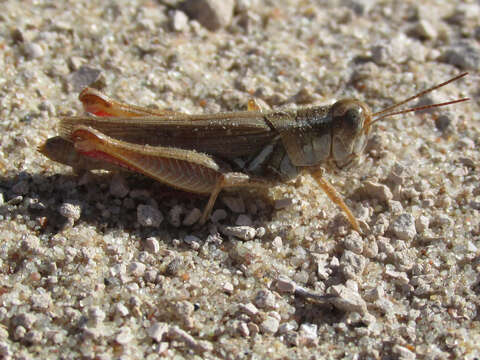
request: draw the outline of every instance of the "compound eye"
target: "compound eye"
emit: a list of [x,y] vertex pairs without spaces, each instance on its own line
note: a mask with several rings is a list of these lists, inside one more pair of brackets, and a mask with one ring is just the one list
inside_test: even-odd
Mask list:
[[334,103],[333,114],[333,121],[336,127],[342,127],[342,130],[349,133],[356,133],[360,131],[363,127],[364,120],[365,116],[364,110],[362,106],[355,102],[350,100],[345,100],[337,102],[335,105]]

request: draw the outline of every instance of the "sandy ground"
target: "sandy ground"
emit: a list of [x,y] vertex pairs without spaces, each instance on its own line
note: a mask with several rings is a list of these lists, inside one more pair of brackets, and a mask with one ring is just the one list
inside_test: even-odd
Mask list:
[[[345,0],[341,1],[237,0],[231,19],[228,10],[218,18],[228,24],[212,32],[182,11],[177,1],[6,1],[0,2],[0,240],[0,355],[6,359],[217,358],[299,358],[472,359],[480,357],[479,305],[480,237],[480,174],[479,131],[480,3],[425,0],[421,5],[408,1]],[[202,227],[193,225],[206,199],[165,188],[141,176],[100,173],[76,176],[71,170],[44,157],[35,150],[47,138],[56,135],[58,116],[82,113],[77,93],[92,82],[107,94],[127,102],[190,113],[244,110],[249,97],[257,97],[276,109],[328,104],[343,97],[359,98],[376,111],[467,70],[470,75],[427,96],[420,104],[471,96],[471,101],[432,111],[401,116],[378,123],[361,166],[348,171],[326,174],[362,223],[363,236],[352,231],[343,214],[327,198],[308,175],[270,190],[266,197],[243,191],[222,195],[215,208],[214,219]]]

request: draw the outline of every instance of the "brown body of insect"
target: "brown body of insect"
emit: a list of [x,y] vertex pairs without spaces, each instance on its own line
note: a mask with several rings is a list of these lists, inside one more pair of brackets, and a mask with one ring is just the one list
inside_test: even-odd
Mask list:
[[221,189],[237,187],[266,187],[295,178],[302,172],[310,173],[332,201],[341,207],[355,230],[360,231],[357,220],[336,191],[322,176],[324,167],[346,168],[356,162],[362,154],[367,142],[373,123],[390,116],[447,105],[468,100],[463,99],[394,112],[397,107],[460,78],[468,73],[463,73],[447,81],[419,93],[399,103],[373,114],[364,102],[352,99],[340,100],[332,105],[285,111],[264,111],[253,101],[249,102],[248,111],[198,115],[156,110],[120,103],[91,88],[84,89],[79,96],[88,115],[62,118],[60,124],[60,135],[49,139],[38,150],[51,159],[79,170],[105,169],[110,170],[127,170],[144,174],[170,186],[186,191],[210,196],[201,218],[200,223],[206,222]]

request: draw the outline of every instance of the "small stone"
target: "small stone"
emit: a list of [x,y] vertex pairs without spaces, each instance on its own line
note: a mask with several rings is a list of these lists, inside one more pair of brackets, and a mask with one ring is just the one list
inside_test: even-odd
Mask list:
[[11,189],[14,194],[19,195],[26,195],[29,191],[29,185],[28,181],[22,180],[13,185]]
[[348,250],[345,250],[340,260],[340,269],[345,277],[349,279],[355,278],[363,273],[367,263],[367,260],[364,256],[356,254]]
[[100,323],[103,322],[106,317],[106,315],[104,311],[97,306],[95,306],[88,309],[88,317],[91,322],[91,323],[95,325]]
[[59,211],[59,213],[63,216],[70,220],[75,221],[79,219],[81,215],[81,209],[80,205],[71,203],[64,203],[60,206]]
[[292,199],[290,198],[283,198],[285,199],[281,199],[275,200],[274,204],[274,208],[275,210],[279,210],[284,209],[292,205]]
[[388,202],[388,206],[392,214],[397,215],[401,214],[403,212],[403,208],[402,204],[398,201],[394,200],[389,200]]
[[157,281],[158,271],[155,269],[150,269],[145,272],[145,276],[144,277],[146,282],[153,283],[154,283]]
[[183,207],[179,205],[174,205],[170,210],[168,214],[168,221],[171,225],[175,227],[179,227],[181,224],[181,216],[183,212]]
[[239,310],[249,316],[252,317],[256,316],[259,312],[258,308],[252,303],[249,303],[245,304],[240,304],[239,306]]
[[226,293],[230,295],[232,294],[234,290],[234,285],[229,282],[227,282],[223,284],[222,290]]
[[76,71],[83,65],[88,61],[84,58],[76,56],[72,56],[67,59],[68,66],[71,71]]
[[146,265],[140,262],[132,262],[129,267],[129,270],[132,275],[136,277],[143,277],[144,274],[146,269]]
[[339,309],[349,312],[358,312],[362,314],[367,314],[367,307],[366,303],[362,298],[358,292],[350,288],[343,285],[336,285],[329,288],[331,293],[337,296],[331,300],[332,304]]
[[415,220],[411,214],[407,213],[403,213],[396,217],[393,222],[391,222],[389,229],[395,236],[402,240],[408,241],[412,241],[416,235]]
[[149,253],[156,254],[159,252],[160,248],[160,247],[159,243],[157,239],[153,237],[150,237],[145,240],[145,248]]
[[183,266],[183,262],[181,258],[177,257],[171,260],[171,261],[167,266],[165,271],[167,275],[176,276],[177,276],[180,270]]
[[276,284],[276,286],[277,290],[283,293],[288,293],[292,294],[295,292],[296,284],[290,279],[286,277],[282,276],[281,276],[277,279]]
[[255,237],[258,238],[262,238],[266,233],[266,229],[263,227],[259,227],[257,228],[256,229],[256,233]]
[[452,117],[448,115],[444,114],[442,114],[435,118],[435,124],[436,128],[440,131],[444,131],[447,130],[452,122]]
[[247,226],[225,226],[220,228],[220,232],[225,235],[228,236],[233,236],[237,238],[242,240],[247,241],[251,240],[255,238],[256,232],[254,228]]
[[167,333],[168,329],[168,325],[166,323],[160,322],[155,322],[147,329],[147,333],[153,340],[157,342],[161,342],[163,338],[163,336]]
[[221,198],[222,202],[233,212],[236,213],[245,213],[245,204],[242,198],[225,196]]
[[328,279],[332,273],[333,272],[331,268],[329,268],[328,263],[328,259],[329,255],[327,254],[322,254],[312,253],[311,255],[313,260],[317,267],[317,275],[319,279],[324,281]]
[[265,320],[260,324],[260,331],[265,334],[274,334],[278,331],[279,325],[279,320],[273,317],[267,316]]
[[180,32],[181,32],[187,29],[188,23],[188,18],[186,14],[182,11],[177,10],[173,11],[172,20],[172,26],[175,31]]
[[134,338],[134,337],[129,327],[122,327],[116,336],[115,339],[116,342],[121,345],[125,345],[131,342]]
[[362,254],[364,245],[363,238],[356,232],[352,232],[345,238],[343,243],[345,248],[346,249],[351,251],[357,254]]
[[308,323],[304,323],[300,325],[299,332],[300,337],[299,339],[299,343],[308,346],[316,346],[318,343],[318,334],[317,336],[318,326],[315,324]]
[[227,212],[223,209],[216,209],[212,214],[210,218],[213,223],[216,223],[223,220],[227,218]]
[[196,20],[206,28],[211,31],[215,31],[229,24],[233,16],[234,0],[187,0],[181,4],[182,10],[190,17]]
[[23,49],[25,56],[29,59],[35,59],[40,58],[44,56],[44,51],[42,47],[38,44],[36,43],[31,43],[29,42],[24,44]]
[[29,330],[25,335],[23,339],[24,341],[29,343],[32,344],[39,344],[41,341],[43,337],[43,336],[42,332],[35,330]]
[[441,55],[441,60],[447,63],[458,67],[464,70],[469,70],[478,71],[480,68],[480,46],[473,40],[462,40],[457,42],[451,47],[446,50],[444,54]]
[[78,70],[71,74],[70,81],[73,85],[74,91],[79,92],[86,87],[91,86],[89,87],[101,88],[105,86],[105,78],[100,69],[97,69],[86,66],[81,66]]
[[183,221],[183,225],[186,226],[191,226],[199,221],[202,215],[202,211],[201,210],[197,208],[193,208],[185,217]]
[[114,196],[119,198],[123,198],[128,194],[130,190],[123,176],[117,173],[113,176],[111,181],[109,190],[110,194]]
[[416,358],[416,354],[407,348],[403,346],[397,344],[393,346],[392,351],[393,353],[397,355],[399,359],[406,360],[415,360]]
[[137,220],[140,225],[147,227],[159,227],[163,220],[164,219],[162,213],[156,208],[150,205],[138,205],[137,210]]
[[272,244],[272,245],[275,249],[280,250],[283,246],[283,242],[281,237],[279,236],[277,236],[273,239]]
[[464,138],[459,139],[456,145],[459,149],[468,149],[470,150],[475,148],[475,143],[472,139],[467,137],[462,137]]
[[13,325],[16,326],[22,326],[27,329],[29,329],[33,326],[37,319],[37,317],[32,313],[24,313],[14,317],[13,321]]
[[259,333],[259,329],[258,325],[251,321],[247,325],[250,332],[251,337],[255,337],[255,335]]
[[191,235],[186,235],[184,239],[184,242],[189,245],[194,249],[198,249],[200,247],[201,241],[197,236]]
[[370,181],[365,181],[364,185],[363,183],[362,191],[366,194],[383,202],[387,202],[393,198],[393,195],[389,188],[385,185],[378,183]]
[[238,323],[237,330],[243,337],[247,337],[250,335],[250,331],[248,327],[247,323],[246,323],[242,321]]
[[13,337],[15,340],[19,340],[23,339],[27,331],[23,326],[17,326],[14,330]]
[[237,219],[235,224],[238,226],[251,226],[253,223],[252,219],[248,216],[244,214],[240,214]]
[[422,233],[428,229],[430,221],[429,222],[429,218],[423,215],[420,215],[415,221],[416,230],[418,233]]
[[277,300],[275,296],[271,291],[265,290],[261,290],[259,291],[258,291],[255,297],[254,302],[257,307],[263,309],[267,308],[270,309],[274,309],[278,308],[278,304]]
[[429,22],[425,20],[420,20],[414,27],[412,30],[412,34],[420,38],[421,39],[429,40],[436,39],[438,35],[438,33],[434,26]]
[[128,309],[125,305],[121,303],[117,303],[115,306],[115,311],[119,316],[124,317],[128,315],[129,314],[129,310]]

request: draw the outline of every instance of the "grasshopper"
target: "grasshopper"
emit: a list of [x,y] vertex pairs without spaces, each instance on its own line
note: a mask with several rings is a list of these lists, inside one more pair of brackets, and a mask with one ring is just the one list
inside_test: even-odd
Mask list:
[[345,168],[359,161],[367,142],[374,123],[391,116],[448,105],[469,100],[464,98],[446,102],[395,111],[399,106],[468,75],[463,73],[450,79],[375,113],[362,101],[351,99],[339,100],[332,105],[279,111],[267,111],[251,100],[246,111],[195,115],[145,108],[118,102],[92,88],[85,88],[79,96],[87,115],[61,118],[58,136],[50,138],[39,147],[39,151],[52,160],[72,167],[77,170],[105,169],[110,170],[126,170],[143,174],[175,188],[194,193],[210,195],[199,223],[205,223],[221,190],[240,187],[267,187],[290,180],[305,172],[309,172],[329,198],[343,210],[355,231],[361,232],[359,223],[338,192],[323,177],[324,167]]

